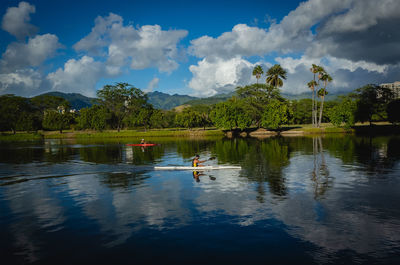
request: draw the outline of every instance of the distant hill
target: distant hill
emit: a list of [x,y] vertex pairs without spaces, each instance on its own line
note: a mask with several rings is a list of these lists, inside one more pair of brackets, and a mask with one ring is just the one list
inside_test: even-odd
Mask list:
[[[171,95],[161,92],[156,91],[148,93],[147,94],[149,101],[154,107],[160,109],[169,110],[182,105],[188,105],[192,106],[201,105],[209,105],[214,104],[225,101],[235,95],[234,91],[229,93],[223,94],[218,94],[211,97],[205,98],[199,98],[185,95],[181,95],[177,94]],[[77,93],[50,92],[38,96],[46,95],[50,95],[64,98],[65,99],[70,102],[72,110],[73,109],[79,110],[83,108],[92,106],[96,99],[97,98],[90,98]],[[304,92],[300,94],[292,94],[282,93],[282,96],[290,100],[297,100],[307,98],[311,98],[311,92]],[[328,101],[334,100],[338,98],[338,96],[346,95],[347,93],[340,92],[342,93],[331,93],[326,96],[325,100]]]
[[148,98],[150,103],[156,108],[168,110],[180,105],[184,104],[189,101],[198,99],[198,98],[185,95],[181,95],[177,94],[171,95],[164,93],[156,91],[155,92],[151,92],[147,93]]
[[[180,95],[176,94],[172,95],[156,91],[157,92],[151,92],[147,94],[150,103],[156,108],[163,109],[167,110],[183,104],[191,100],[198,99],[198,98],[185,95]],[[35,97],[38,97],[46,95],[50,95],[60,97],[65,99],[70,102],[72,110],[73,109],[79,110],[83,108],[92,106],[96,99],[97,98],[93,98],[87,97],[78,93],[49,92],[40,95]]]
[[83,108],[92,106],[94,101],[97,99],[93,98],[90,98],[82,95],[78,93],[72,93],[54,92],[49,92],[35,97],[39,97],[44,95],[48,95],[60,97],[65,99],[70,103],[71,107],[71,109],[74,109],[79,110]]
[[199,105],[209,105],[214,104],[228,100],[230,98],[236,94],[234,91],[229,93],[223,94],[218,94],[211,97],[205,98],[200,98],[189,101],[184,104],[187,104],[192,106]]

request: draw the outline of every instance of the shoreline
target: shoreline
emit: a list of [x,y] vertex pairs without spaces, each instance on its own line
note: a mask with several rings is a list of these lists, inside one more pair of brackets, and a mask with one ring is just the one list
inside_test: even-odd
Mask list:
[[47,139],[103,139],[112,138],[116,139],[129,138],[158,138],[169,137],[174,138],[178,137],[189,138],[244,138],[266,138],[279,136],[286,137],[297,137],[317,135],[338,134],[363,135],[391,135],[396,134],[400,135],[400,126],[388,124],[375,124],[371,126],[367,125],[357,125],[349,129],[334,127],[329,127],[315,128],[299,125],[298,126],[284,127],[279,130],[268,130],[261,128],[253,128],[245,130],[224,130],[213,128],[197,128],[189,130],[187,129],[153,129],[145,131],[139,130],[122,130],[119,132],[115,130],[108,130],[100,132],[96,131],[79,131],[67,130],[62,133],[55,131],[40,131],[36,133],[17,132],[16,134],[8,132],[0,134],[0,142],[15,141],[33,141]]

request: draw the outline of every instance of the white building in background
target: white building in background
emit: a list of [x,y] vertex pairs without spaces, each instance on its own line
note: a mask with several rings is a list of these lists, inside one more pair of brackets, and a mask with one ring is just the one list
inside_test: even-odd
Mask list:
[[65,112],[65,107],[61,105],[57,107],[57,111],[62,114],[66,113]]
[[380,87],[383,87],[388,88],[392,90],[394,94],[394,98],[396,99],[400,98],[400,81],[397,81],[393,83],[386,83],[380,84]]

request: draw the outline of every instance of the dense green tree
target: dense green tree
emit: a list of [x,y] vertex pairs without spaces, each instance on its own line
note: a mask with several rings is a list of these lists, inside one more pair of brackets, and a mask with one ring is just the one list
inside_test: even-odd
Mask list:
[[193,108],[186,108],[181,111],[183,112],[178,113],[175,118],[175,123],[179,126],[186,128],[190,129],[189,130],[195,127],[201,126],[201,119],[202,119],[200,114],[192,109]]
[[107,85],[97,92],[97,94],[100,100],[100,104],[109,110],[113,117],[114,126],[119,132],[122,127],[124,119],[130,114],[139,114],[139,111],[148,104],[147,101],[147,96],[139,89],[129,84],[125,83],[118,83],[115,85]]
[[35,130],[39,129],[40,125],[38,123],[39,119],[38,115],[38,110],[30,103],[29,99],[17,96],[11,95],[4,95],[0,97],[0,131],[6,131],[11,130],[15,134],[16,130]]
[[108,123],[111,117],[111,115],[110,113],[105,107],[97,105],[93,105],[91,108],[93,112],[92,117],[91,124],[91,128],[96,129],[94,130],[102,131],[107,128]]
[[265,111],[263,115],[261,123],[264,128],[274,129],[278,129],[283,124],[288,123],[289,117],[291,116],[290,109],[288,106],[287,102],[284,102],[274,99],[270,101],[269,102]]
[[61,134],[63,129],[68,129],[73,119],[72,115],[68,112],[64,113],[61,113],[57,111],[51,110],[49,110],[45,112],[44,117],[42,124],[44,129],[53,130],[59,130]]
[[164,112],[158,109],[154,109],[150,117],[150,127],[153,128],[164,128],[168,126],[168,125],[164,120]]
[[359,88],[355,92],[355,96],[358,100],[357,105],[356,119],[362,122],[369,121],[371,126],[373,120],[384,120],[388,117],[386,111],[387,105],[393,98],[393,92],[388,88],[378,86],[373,84],[369,84]]
[[270,85],[262,84],[254,84],[241,87],[236,87],[236,93],[240,101],[243,108],[246,112],[252,119],[252,124],[254,124],[258,127],[260,127],[261,118],[265,110],[266,106],[271,99],[278,99],[282,101],[285,100],[281,96],[278,88],[274,87]]
[[397,99],[392,101],[388,104],[387,109],[388,120],[392,123],[399,123],[400,121],[400,99]]
[[211,107],[210,105],[200,104],[198,105],[190,107],[192,108],[192,109],[200,114],[201,118],[199,126],[203,127],[205,129],[206,126],[211,126],[212,124],[211,118],[210,117]]
[[349,128],[355,124],[355,118],[356,102],[349,97],[344,97],[337,105],[333,107],[328,111],[328,115],[332,124],[338,127],[342,126],[343,123],[345,128]]
[[330,112],[332,108],[333,108],[339,104],[339,101],[337,100],[333,101],[325,101],[324,106],[324,111],[322,117],[322,121],[323,123],[327,123],[330,122],[330,118],[329,117],[328,112]]
[[264,73],[264,72],[261,66],[260,65],[256,65],[258,66],[255,66],[253,70],[252,75],[256,77],[257,81],[257,85],[258,83],[258,81]]
[[80,110],[79,115],[77,118],[78,128],[81,129],[92,129],[100,131],[106,129],[109,119],[110,121],[111,115],[107,109],[104,106],[94,105],[92,107],[88,108],[84,108]]
[[21,131],[26,131],[28,132],[32,131],[36,131],[42,127],[41,125],[40,112],[34,111],[32,112],[24,112],[20,114],[16,124],[16,130]]
[[246,110],[243,102],[235,98],[233,98],[225,102],[218,103],[215,107],[211,113],[211,119],[215,126],[219,128],[226,129],[240,128],[242,130],[250,126],[252,121],[250,116]]
[[283,85],[283,80],[286,80],[287,76],[287,72],[278,64],[276,64],[269,69],[268,70],[266,74],[267,75],[266,82],[268,84],[276,88],[284,86]]
[[130,120],[132,125],[137,126],[143,126],[145,130],[149,129],[151,126],[151,118],[153,114],[154,110],[153,106],[152,105],[147,103],[147,104],[142,105],[141,108],[136,111],[131,112],[129,119]]
[[[308,99],[293,100],[290,102],[289,107],[291,108],[292,118],[290,119],[290,123],[295,124],[311,124],[312,122],[312,109],[310,108],[312,101],[311,99],[307,98]],[[325,110],[322,115],[322,122],[329,122],[330,120],[328,114],[331,108],[332,108],[338,104],[336,101],[326,101],[324,104],[324,110]]]
[[79,111],[79,115],[77,118],[77,123],[78,129],[91,129],[92,127],[91,123],[92,121],[92,113],[91,108],[87,107],[88,108],[83,108]]
[[236,93],[239,99],[243,105],[245,110],[251,118],[253,123],[260,127],[261,118],[266,106],[267,102],[268,102],[267,85],[263,84],[253,84],[248,86],[240,87],[236,87]]
[[295,100],[291,101],[290,108],[291,106],[291,111],[293,114],[291,122],[294,124],[310,124],[311,122],[311,114],[312,110],[308,107],[311,105],[311,99],[303,99],[299,100]]
[[175,118],[177,114],[177,112],[173,110],[168,110],[170,111],[164,111],[163,116],[163,121],[165,124],[164,128],[165,127],[174,127],[176,126],[175,122]]

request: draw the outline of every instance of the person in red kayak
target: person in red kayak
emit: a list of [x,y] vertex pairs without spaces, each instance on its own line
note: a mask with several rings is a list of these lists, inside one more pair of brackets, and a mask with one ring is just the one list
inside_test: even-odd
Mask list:
[[199,160],[200,156],[199,157],[198,153],[192,161],[192,167],[201,167],[205,165],[199,165],[202,163],[206,162],[206,160],[201,161]]
[[[146,143],[144,139],[141,139],[140,143],[141,145],[145,145]],[[145,147],[143,146],[141,146],[142,153],[143,152],[145,151]]]

